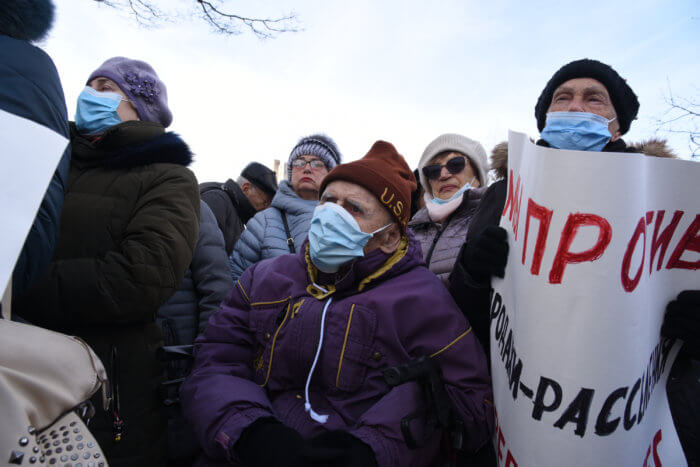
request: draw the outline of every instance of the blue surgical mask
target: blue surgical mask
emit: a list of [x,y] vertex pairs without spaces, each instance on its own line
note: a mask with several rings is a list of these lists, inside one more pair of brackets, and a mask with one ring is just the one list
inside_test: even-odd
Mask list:
[[616,117],[610,120],[596,114],[584,112],[548,112],[545,127],[541,133],[541,137],[554,148],[562,149],[588,151],[601,151],[611,138],[608,126]]
[[391,225],[391,223],[371,233],[366,233],[361,230],[359,225],[352,215],[339,205],[331,202],[327,202],[316,207],[312,218],[308,236],[311,261],[320,270],[327,273],[337,272],[340,266],[356,258],[364,256],[363,248],[373,236]]
[[431,202],[440,205],[446,204],[458,198],[462,197],[464,192],[471,188],[471,184],[476,177],[473,177],[471,181],[462,186],[453,196],[448,199],[443,200],[435,196],[429,201]]
[[116,111],[123,97],[116,92],[100,92],[88,86],[87,85],[78,97],[75,124],[80,134],[93,135],[102,133],[112,126],[122,123],[122,119]]

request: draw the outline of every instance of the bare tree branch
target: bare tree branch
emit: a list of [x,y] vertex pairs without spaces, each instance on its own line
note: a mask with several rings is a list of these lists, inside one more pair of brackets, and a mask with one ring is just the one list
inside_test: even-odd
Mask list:
[[[243,32],[240,28],[245,28],[261,39],[275,38],[279,34],[287,32],[299,32],[296,15],[292,13],[276,18],[262,18],[248,17],[225,11],[220,6],[221,0],[181,0],[181,4],[185,2],[190,13],[196,13],[218,33],[229,35],[237,35]],[[175,19],[175,15],[164,11],[156,6],[156,0],[92,0],[116,9],[128,11],[142,27],[153,27]]]
[[285,32],[299,32],[295,25],[296,17],[293,13],[280,18],[251,18],[224,12],[213,5],[210,1],[204,0],[197,0],[201,7],[206,19],[218,32],[229,35],[234,34],[240,34],[236,24],[237,22],[242,23],[246,26],[258,37],[262,39],[274,38],[277,34]]
[[667,83],[668,89],[668,94],[664,98],[668,108],[664,113],[662,118],[656,119],[657,131],[673,134],[683,134],[688,136],[688,143],[690,152],[693,158],[700,157],[700,130],[698,127],[700,124],[700,101],[692,98],[675,97],[671,89],[670,83]]

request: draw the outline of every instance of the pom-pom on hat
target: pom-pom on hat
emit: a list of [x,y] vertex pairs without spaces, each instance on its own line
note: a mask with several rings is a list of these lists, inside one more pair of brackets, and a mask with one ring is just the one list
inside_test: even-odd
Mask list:
[[13,38],[31,42],[43,39],[52,27],[55,9],[52,1],[48,0],[2,0],[2,4],[0,7],[0,34],[6,35]]
[[344,180],[362,186],[375,195],[380,202],[400,224],[404,232],[411,214],[411,193],[417,186],[413,173],[404,159],[392,144],[384,141],[376,141],[364,158],[348,163],[339,165],[335,168],[323,179],[320,189],[321,194],[329,183],[335,180]]
[[610,96],[612,104],[616,112],[621,134],[625,134],[629,129],[631,122],[636,118],[639,108],[639,103],[637,97],[626,81],[610,66],[596,60],[588,59],[581,59],[567,64],[560,68],[547,83],[538,99],[535,109],[535,113],[538,128],[540,132],[544,129],[546,122],[546,115],[551,103],[554,92],[560,85],[569,80],[577,78],[592,78],[602,83]]
[[107,78],[115,82],[134,104],[138,115],[141,120],[159,123],[167,128],[172,122],[172,115],[167,102],[167,91],[165,85],[159,78],[155,71],[148,63],[123,57],[113,57],[106,61],[96,70],[89,77],[86,84],[99,77]]
[[329,137],[323,134],[315,134],[300,139],[291,152],[287,164],[287,178],[291,181],[292,164],[295,159],[304,155],[312,155],[317,157],[323,161],[329,171],[341,163],[342,156],[335,142]]

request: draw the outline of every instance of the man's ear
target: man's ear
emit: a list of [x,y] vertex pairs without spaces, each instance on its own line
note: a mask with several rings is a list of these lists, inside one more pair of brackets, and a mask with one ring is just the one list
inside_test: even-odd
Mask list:
[[620,139],[622,135],[619,129],[615,131],[610,141],[612,142],[616,141]]
[[402,233],[398,223],[394,223],[384,231],[383,234],[382,240],[379,246],[379,249],[386,254],[393,254],[398,248],[402,235]]
[[247,195],[250,190],[252,187],[252,186],[251,182],[247,181],[243,183],[240,186],[241,191],[246,195]]

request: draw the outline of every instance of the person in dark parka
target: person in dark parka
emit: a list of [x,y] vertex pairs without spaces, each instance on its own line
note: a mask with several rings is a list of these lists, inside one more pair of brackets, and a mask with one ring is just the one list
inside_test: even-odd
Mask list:
[[[204,201],[200,201],[201,212],[199,234],[191,265],[187,270],[182,285],[158,311],[157,318],[163,332],[165,346],[193,344],[196,337],[205,330],[209,317],[217,310],[233,285],[223,237],[213,213]],[[168,408],[168,466],[191,466],[199,450],[190,426],[184,420],[178,403]],[[167,376],[170,381],[185,377],[189,373],[190,362],[185,360],[174,360],[167,363]],[[176,400],[176,394],[168,391],[166,396]],[[176,385],[172,385],[172,391],[177,391]]]
[[[0,109],[44,126],[69,139],[69,130],[65,99],[57,71],[50,57],[43,51],[30,43],[41,39],[49,32],[54,16],[54,6],[50,0],[4,0],[0,9]],[[24,293],[38,279],[50,262],[58,237],[58,227],[70,161],[70,145],[65,150],[52,177],[13,272],[13,291],[15,295]]]
[[196,178],[186,167],[192,159],[189,149],[179,136],[164,131],[173,118],[167,105],[166,88],[154,70],[144,62],[115,56],[93,72],[78,100],[75,124],[71,123],[72,157],[58,243],[54,257],[46,272],[29,292],[14,301],[19,314],[34,324],[81,337],[93,348],[108,369],[114,400],[111,414],[99,412],[90,425],[111,466],[165,466],[166,452],[166,424],[165,409],[158,395],[159,384],[164,380],[164,367],[156,358],[156,350],[162,346],[162,333],[155,320],[157,310],[181,285],[187,268],[191,263],[199,226],[199,193]]
[[[643,143],[628,145],[622,138],[636,117],[639,107],[637,97],[623,78],[610,66],[595,60],[583,59],[566,64],[555,73],[544,88],[535,108],[535,114],[541,135],[538,145],[559,148],[609,152],[627,152],[659,157],[675,157],[663,141],[649,140]],[[507,143],[501,143],[494,150],[491,165],[500,179],[489,187],[472,219],[472,224],[450,280],[451,293],[466,314],[484,348],[489,351],[489,310],[490,282],[493,275],[503,277],[508,253],[507,234],[498,225],[505,202],[507,191]],[[679,438],[690,466],[700,465],[700,443],[697,438],[700,431],[700,313],[700,290],[689,290],[681,293],[676,300],[669,303],[661,330],[662,336],[683,339],[684,345],[672,368],[667,385],[669,404]],[[607,119],[610,138],[600,149],[565,147],[559,137],[548,129],[548,114],[562,111],[594,113]]]
[[224,236],[227,255],[231,255],[235,244],[243,231],[248,220],[253,217],[255,213],[269,207],[271,201],[277,190],[277,184],[274,172],[262,164],[253,161],[245,167],[237,181],[229,179],[225,183],[209,182],[200,184],[201,197],[208,205],[214,213],[219,227]]

